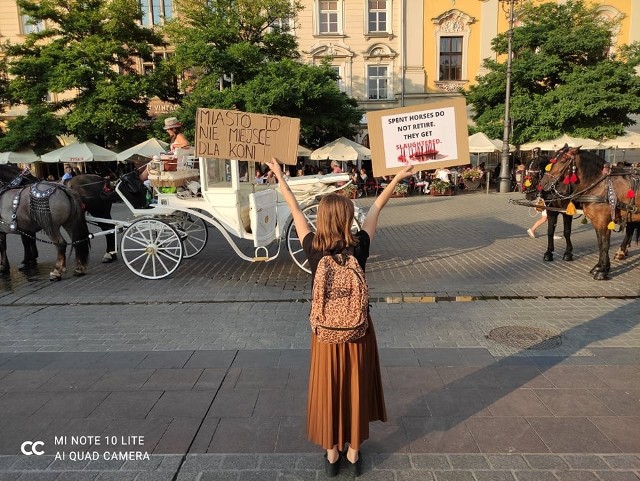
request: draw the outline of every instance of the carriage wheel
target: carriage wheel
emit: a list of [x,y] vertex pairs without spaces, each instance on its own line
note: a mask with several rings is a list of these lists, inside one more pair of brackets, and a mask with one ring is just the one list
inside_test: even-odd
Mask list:
[[186,213],[177,221],[171,224],[176,227],[183,240],[184,258],[192,258],[203,250],[208,240],[208,231],[206,223],[203,219]]
[[[291,221],[287,229],[287,246],[289,253],[295,264],[307,273],[311,273],[309,263],[303,249],[302,243],[297,234],[293,221]],[[316,231],[317,208],[318,204],[313,204],[301,210],[306,218],[312,232]],[[361,227],[354,217],[351,229],[354,234],[359,231]]]
[[154,219],[140,219],[129,225],[124,232],[121,242],[120,254],[128,268],[138,276],[148,279],[160,279],[171,275],[178,267],[182,259],[184,250],[181,238],[176,229],[167,222]]

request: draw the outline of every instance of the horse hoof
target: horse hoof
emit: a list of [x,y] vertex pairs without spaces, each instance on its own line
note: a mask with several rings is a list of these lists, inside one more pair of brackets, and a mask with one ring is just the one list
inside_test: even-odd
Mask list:
[[117,260],[117,255],[114,253],[106,252],[108,253],[105,253],[102,259],[102,263],[111,263]]
[[592,275],[596,276],[595,275],[600,272],[600,270],[599,266],[595,266],[589,271]]
[[553,261],[553,254],[551,253],[545,253],[543,257],[543,260],[546,261]]
[[564,254],[563,256],[563,260],[566,261],[572,261],[574,260],[572,254]]
[[26,271],[31,270],[37,267],[37,260],[33,259],[35,260],[23,261],[18,269],[20,271]]
[[59,275],[56,275],[50,274],[49,279],[52,282],[56,282],[61,280],[63,278]]
[[609,280],[609,278],[605,272],[597,272],[594,276],[594,280]]
[[626,251],[619,250],[615,253],[614,258],[614,260],[622,260],[626,258],[628,254],[628,252]]
[[76,277],[80,277],[85,275],[87,273],[83,270],[74,270],[73,276],[74,275]]

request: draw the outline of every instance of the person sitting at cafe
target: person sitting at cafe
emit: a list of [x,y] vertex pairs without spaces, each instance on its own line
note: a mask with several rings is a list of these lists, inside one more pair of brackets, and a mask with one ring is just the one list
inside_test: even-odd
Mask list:
[[69,182],[68,181],[76,175],[72,167],[68,165],[64,168],[65,172],[61,178],[61,182],[65,185]]

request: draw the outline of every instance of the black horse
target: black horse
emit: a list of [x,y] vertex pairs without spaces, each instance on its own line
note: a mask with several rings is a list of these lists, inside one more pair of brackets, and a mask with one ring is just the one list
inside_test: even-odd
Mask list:
[[[566,241],[565,251],[563,255],[563,260],[568,261],[573,261],[573,247],[571,238],[573,215],[565,213],[569,202],[568,200],[557,199],[549,202],[545,202],[547,217],[547,248],[543,256],[543,261],[553,261],[553,254],[555,249],[554,240],[554,235],[557,227],[559,214],[562,214],[563,220],[563,236]],[[523,191],[527,200],[533,201],[541,198],[541,186],[540,182],[550,161],[548,157],[537,153],[527,165],[524,172]]]
[[[119,198],[110,181],[98,175],[90,174],[82,174],[74,177],[68,181],[67,186],[79,194],[84,208],[92,217],[102,219],[111,219],[111,207]],[[134,207],[141,208],[146,207],[147,203],[146,196],[146,188],[139,178],[138,172],[134,171],[121,176],[122,187],[121,191]],[[15,166],[0,165],[0,183],[13,183],[21,185],[36,183],[39,179],[28,172],[22,170]],[[27,270],[35,267],[37,263],[38,252],[34,232],[21,236],[24,250],[24,257],[20,270]],[[102,259],[103,264],[116,261],[115,231],[105,235],[106,239],[106,251]],[[111,223],[95,222],[103,231],[113,230],[115,226]]]

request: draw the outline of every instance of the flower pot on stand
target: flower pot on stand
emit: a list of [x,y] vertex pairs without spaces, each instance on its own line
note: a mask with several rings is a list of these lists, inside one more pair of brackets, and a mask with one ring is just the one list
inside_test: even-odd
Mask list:
[[479,180],[465,180],[464,182],[464,186],[466,190],[478,190],[480,187],[481,181]]

